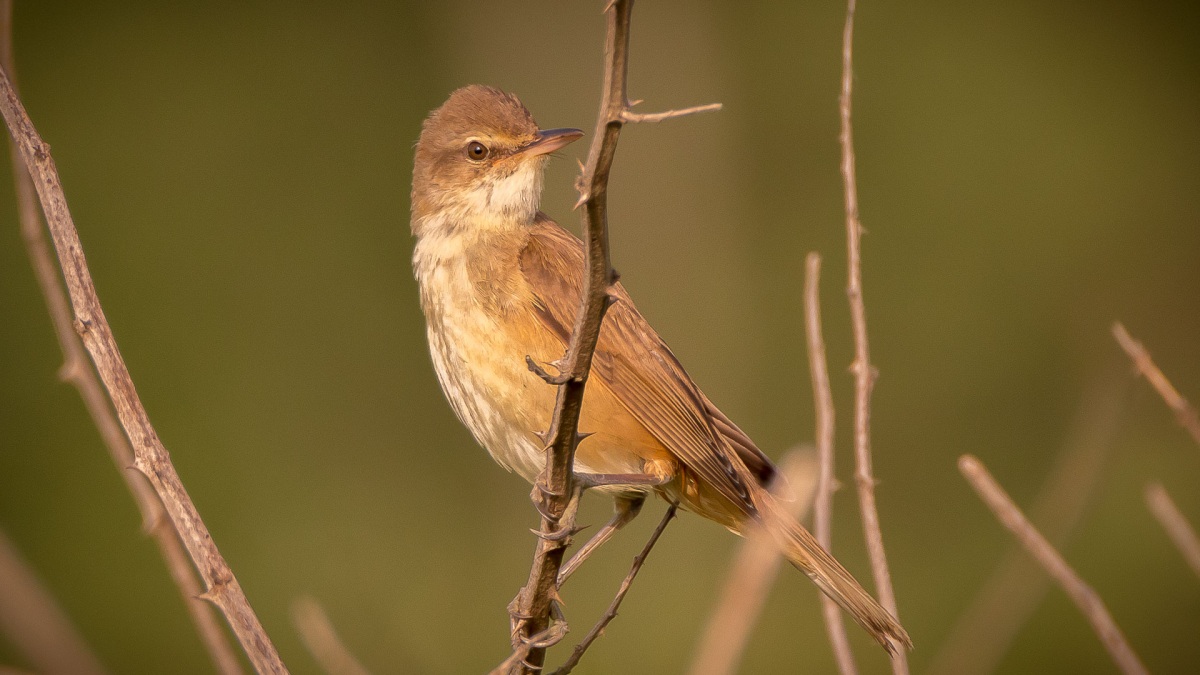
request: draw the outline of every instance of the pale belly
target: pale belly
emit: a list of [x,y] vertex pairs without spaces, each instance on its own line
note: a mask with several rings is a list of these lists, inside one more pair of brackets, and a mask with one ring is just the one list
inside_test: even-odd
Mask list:
[[[545,430],[554,401],[554,389],[528,372],[520,346],[508,340],[500,326],[480,311],[449,311],[443,315],[439,330],[431,325],[427,333],[434,367],[445,396],[459,419],[497,463],[533,482],[544,465],[545,459],[541,444],[532,430]],[[547,423],[542,424],[541,415],[531,414],[533,406],[545,406]]]
[[[545,465],[544,445],[537,436],[549,428],[557,390],[528,369],[525,359],[527,354],[543,365],[562,357],[564,347],[546,331],[530,330],[537,318],[513,316],[499,318],[477,306],[470,298],[443,296],[439,297],[440,309],[429,323],[427,333],[434,368],[446,398],[460,420],[497,463],[533,483]],[[597,382],[591,382],[584,402],[585,420],[581,421],[580,432],[599,432],[582,443],[575,459],[576,473],[643,473],[642,453],[629,452],[629,446],[605,432],[608,425],[594,414],[610,408],[598,401]]]

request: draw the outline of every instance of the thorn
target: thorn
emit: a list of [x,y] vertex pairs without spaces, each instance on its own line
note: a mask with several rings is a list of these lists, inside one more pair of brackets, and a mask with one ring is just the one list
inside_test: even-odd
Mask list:
[[535,431],[534,433],[544,447],[550,444],[550,437],[548,431]]
[[536,490],[540,492],[540,493],[549,497],[561,497],[563,493],[556,492],[552,490],[548,487],[539,482],[535,487]]
[[578,185],[577,189],[580,193],[580,197],[574,205],[572,210],[575,210],[587,203],[590,198],[589,193],[584,189],[582,185]]
[[139,457],[135,457],[133,464],[126,467],[127,470],[134,470],[140,473],[148,479],[150,476],[150,470]]
[[632,107],[640,104],[645,101],[642,99],[636,99],[634,100],[627,100],[626,107]]
[[575,441],[577,446],[584,440],[593,435],[596,432],[577,432],[575,436]]
[[573,527],[564,527],[557,530],[546,532],[531,528],[530,531],[540,539],[553,542],[564,542],[570,539],[573,535]]

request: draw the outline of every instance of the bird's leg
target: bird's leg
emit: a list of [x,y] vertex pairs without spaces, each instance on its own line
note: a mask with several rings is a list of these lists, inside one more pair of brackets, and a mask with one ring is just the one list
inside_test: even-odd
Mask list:
[[634,493],[630,495],[621,495],[614,498],[614,516],[570,558],[568,562],[561,568],[557,584],[561,587],[573,572],[597,549],[606,542],[620,529],[637,516],[645,501],[645,495],[640,493]]

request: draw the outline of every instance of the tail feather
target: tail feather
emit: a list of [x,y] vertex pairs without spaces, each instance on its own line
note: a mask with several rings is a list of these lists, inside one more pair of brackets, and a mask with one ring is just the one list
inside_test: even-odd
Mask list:
[[892,655],[899,646],[911,651],[913,643],[901,624],[869,594],[842,565],[827,552],[807,530],[788,514],[772,499],[768,497],[766,508],[761,511],[764,523],[783,553],[793,565],[803,572],[828,596],[841,606]]

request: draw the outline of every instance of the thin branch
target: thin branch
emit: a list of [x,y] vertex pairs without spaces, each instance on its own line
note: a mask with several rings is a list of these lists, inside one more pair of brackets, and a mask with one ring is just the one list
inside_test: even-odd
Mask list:
[[[1012,643],[1051,587],[1051,580],[1019,545],[1014,544],[981,588],[969,607],[962,615],[934,658],[929,671],[931,675],[960,675],[994,673]],[[1057,546],[1063,545],[1084,516],[1098,485],[1124,409],[1126,387],[1121,379],[1106,378],[1090,386],[1080,402],[1069,432],[1056,461],[1055,467],[1041,488],[1029,511],[1031,521],[1037,524],[1048,541]]]
[[1200,538],[1161,484],[1156,483],[1146,486],[1145,497],[1149,509],[1167,533],[1195,574],[1200,577]]
[[0,530],[0,596],[0,631],[35,670],[48,674],[101,675],[107,672],[71,621],[23,558],[4,532]]
[[[861,237],[864,231],[859,216],[851,117],[852,103],[853,69],[852,55],[855,0],[848,0],[843,36],[843,65],[839,105],[841,124],[840,140],[842,161],[841,166],[845,198],[848,263],[848,280],[847,291],[851,312],[856,356],[851,366],[855,379],[854,441],[856,464],[855,477],[865,537],[874,580],[881,605],[898,619],[899,615],[885,552],[874,491],[876,483],[872,467],[870,436],[870,398],[877,374],[870,362],[866,314],[862,286],[861,255]],[[901,675],[908,673],[906,650],[896,650],[891,654],[894,674]]]
[[1146,670],[1121,633],[1098,594],[1080,578],[1056,550],[1029,521],[977,458],[963,454],[958,463],[960,471],[984,502],[1001,522],[1064,590],[1088,620],[1117,667],[1125,674],[1146,674]]
[[312,596],[303,596],[292,602],[291,613],[293,624],[305,646],[327,675],[368,675],[368,671],[347,648],[342,641],[321,605]]
[[[174,529],[164,515],[161,503],[144,476],[127,470],[134,462],[134,453],[111,408],[72,323],[70,306],[43,230],[35,189],[15,144],[11,149],[16,193],[22,234],[37,282],[47,306],[64,359],[59,376],[76,388],[113,461],[131,493],[141,515],[144,531],[152,536],[181,595],[185,606],[218,672],[235,675],[242,672],[238,658],[213,613],[213,608],[198,597],[202,592],[196,573]],[[13,80],[15,71],[12,45],[11,0],[0,0],[0,56],[3,68]]]
[[[814,509],[814,533],[819,543],[828,551],[832,552],[832,539],[831,530],[833,493],[838,487],[835,479],[834,460],[835,409],[833,403],[821,322],[819,288],[821,257],[815,252],[810,252],[806,260],[805,299],[805,322],[810,370],[814,396],[816,437],[819,470]],[[852,675],[857,670],[840,609],[834,600],[821,593],[822,610],[827,632],[839,671],[843,675]]]
[[[545,632],[550,626],[552,609],[557,599],[557,579],[566,546],[575,530],[573,517],[567,517],[571,501],[579,497],[572,471],[575,450],[579,441],[578,424],[584,392],[600,330],[617,276],[611,265],[607,223],[607,196],[608,180],[620,133],[628,113],[627,70],[632,0],[614,0],[606,7],[607,23],[603,91],[598,118],[587,161],[578,183],[585,241],[585,283],[572,335],[560,371],[568,377],[559,387],[546,448],[546,467],[534,488],[533,498],[542,516],[539,538],[528,580],[510,607],[514,622],[514,649],[523,649],[533,635]],[[546,646],[534,644],[517,666],[524,672],[537,672],[544,663]]]
[[638,113],[628,110],[622,111],[622,121],[629,123],[655,123],[670,119],[706,112],[722,110],[722,103],[713,103],[681,109],[677,109],[656,113]]
[[206,591],[200,596],[213,603],[223,612],[255,669],[262,674],[287,672],[274,647],[251,608],[238,582],[217,548],[178,476],[141,403],[100,304],[48,145],[41,140],[6,75],[0,72],[0,108],[26,167],[34,181],[64,276],[75,315],[74,325],[97,370],[134,452],[133,466],[148,478],[204,581]]
[[[732,675],[736,670],[750,635],[761,613],[782,561],[779,549],[768,531],[752,522],[729,570],[716,606],[712,612],[689,671],[690,675]],[[796,449],[784,456],[775,482],[771,487],[772,492],[785,506],[788,514],[800,519],[812,500],[815,468],[811,452]]]
[[573,670],[589,647],[600,637],[607,626],[617,615],[618,610],[647,557],[670,521],[675,515],[678,507],[678,503],[670,503],[662,519],[641,551],[634,559],[631,567],[606,611],[580,643],[574,649],[564,664],[554,671],[552,675],[567,675]]
[[1200,444],[1200,416],[1195,408],[1180,394],[1154,362],[1142,343],[1133,338],[1119,321],[1112,326],[1112,331],[1117,341],[1133,362],[1137,370],[1155,389],[1174,413],[1179,424]]

